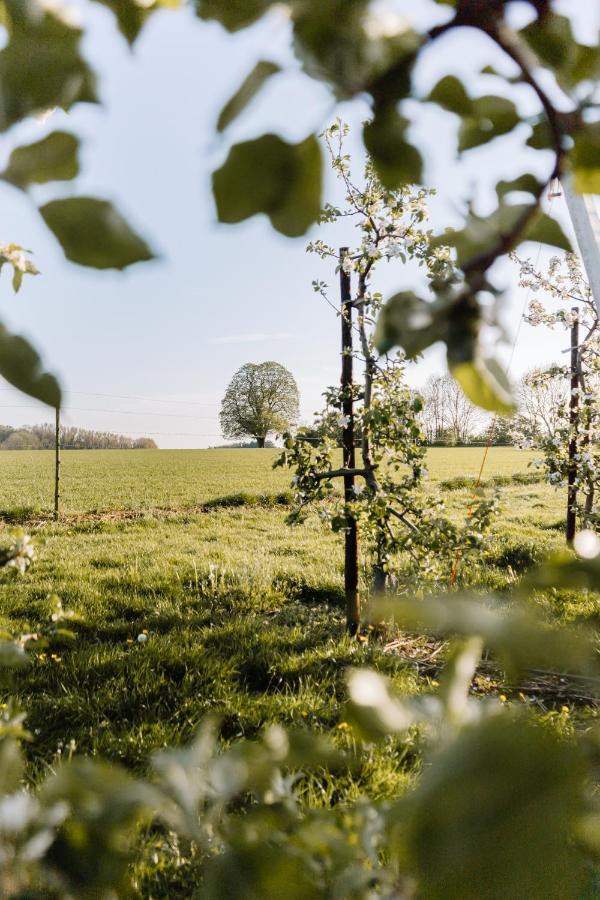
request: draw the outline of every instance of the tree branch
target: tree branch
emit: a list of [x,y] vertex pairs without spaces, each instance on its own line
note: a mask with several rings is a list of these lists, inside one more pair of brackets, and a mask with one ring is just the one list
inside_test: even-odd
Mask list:
[[322,480],[347,476],[365,476],[366,474],[365,469],[359,468],[338,468],[340,469],[330,470],[326,472],[315,473],[311,476],[317,480]]

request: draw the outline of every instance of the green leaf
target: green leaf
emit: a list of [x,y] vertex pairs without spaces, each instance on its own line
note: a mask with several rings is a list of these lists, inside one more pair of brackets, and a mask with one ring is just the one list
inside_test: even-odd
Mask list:
[[500,200],[507,194],[511,192],[525,192],[537,196],[540,188],[540,183],[534,175],[527,173],[509,181],[503,180],[499,181],[496,186],[496,192]]
[[476,355],[472,360],[449,365],[452,374],[461,387],[466,396],[477,406],[500,415],[511,415],[515,413],[516,406],[509,382],[499,364],[494,359],[484,359]]
[[0,82],[2,86],[0,97],[0,131],[4,131],[27,116],[56,107],[68,109],[78,102],[97,102],[94,74],[80,54],[81,31],[70,24],[59,11],[53,11],[47,6],[42,8],[36,3],[24,3],[20,0],[6,0],[8,28],[8,43],[0,52]]
[[[310,1],[292,4],[293,40],[294,51],[301,61],[304,71],[312,78],[327,81],[338,99],[352,97],[362,90],[369,89],[373,80],[388,70],[390,77],[385,81],[389,87],[405,84],[404,63],[406,55],[414,44],[414,32],[409,28],[398,37],[382,40],[371,41],[364,26],[370,0],[329,0],[325,3]],[[400,75],[390,71],[390,65],[394,70],[394,61],[400,62]],[[375,89],[377,96],[381,92],[382,86],[378,85]],[[395,95],[387,94],[388,103]]]
[[600,75],[600,57],[597,46],[579,44],[574,38],[569,17],[553,14],[528,24],[520,33],[534,51],[540,60],[554,72],[559,83],[566,89],[571,89],[583,81],[596,81]]
[[218,21],[224,27],[231,32],[247,27],[262,17],[267,10],[274,4],[277,0],[225,0],[196,0],[196,12],[201,19]]
[[537,150],[550,149],[553,147],[553,139],[551,130],[545,118],[532,125],[532,132],[525,144]]
[[572,248],[571,243],[556,220],[544,213],[540,210],[532,220],[530,224],[526,229],[522,240],[527,240],[544,243],[553,246],[559,247],[567,252],[571,252]]
[[492,139],[510,132],[521,121],[514,103],[506,98],[494,95],[488,95],[473,100],[470,112],[464,117],[459,130],[459,152],[463,152],[486,143]]
[[54,180],[69,180],[77,176],[79,169],[78,157],[79,139],[72,135],[61,131],[56,131],[39,141],[29,145],[16,148],[10,156],[8,165],[1,177],[5,180],[23,189],[34,183],[44,183]]
[[468,95],[462,82],[456,77],[452,75],[448,75],[441,79],[432,90],[426,100],[428,102],[434,102],[443,108],[460,116],[467,116],[471,111],[474,103]]
[[0,668],[7,668],[12,669],[23,668],[29,665],[30,660],[26,652],[21,644],[14,641],[4,640],[0,640]]
[[123,269],[134,263],[153,259],[154,255],[146,243],[131,228],[110,202],[90,197],[74,197],[49,202],[40,208],[42,216],[59,241],[68,259],[81,265],[104,269],[109,268]]
[[68,895],[104,898],[128,895],[127,870],[134,856],[132,835],[143,820],[149,818],[148,811],[154,807],[155,793],[151,786],[141,781],[135,781],[123,770],[117,766],[79,757],[60,767],[45,781],[40,792],[40,800],[48,808],[54,808],[55,804],[66,805],[69,812],[68,817],[53,842],[47,860],[65,884]]
[[[507,236],[512,232],[517,222],[534,208],[535,204],[511,204],[502,202],[492,214],[482,217],[471,212],[462,230],[449,229],[432,239],[432,247],[447,245],[456,248],[458,266],[463,267],[472,259],[487,249],[500,235]],[[534,240],[569,249],[570,244],[559,225],[543,213],[536,212],[515,244],[523,240]]]
[[410,122],[399,114],[395,108],[390,106],[377,113],[374,119],[365,125],[363,134],[365,146],[372,158],[378,175],[385,187],[393,190],[407,184],[416,184],[422,181],[423,162],[420,153],[405,137]]
[[175,9],[181,7],[181,0],[143,0],[143,3],[138,0],[96,0],[111,9],[115,16],[120,30],[129,43],[132,45],[151,13],[162,7]]
[[273,75],[279,72],[280,68],[277,64],[267,61],[259,61],[251,72],[243,82],[237,91],[224,106],[219,116],[216,129],[221,132],[239,115],[259,92],[266,81]]
[[566,589],[600,591],[600,556],[596,556],[590,559],[576,559],[568,553],[561,553],[551,557],[542,565],[528,574],[523,583],[523,587],[527,589]]
[[545,621],[525,607],[514,603],[508,606],[491,597],[485,600],[453,595],[424,601],[394,600],[379,603],[373,615],[392,618],[399,627],[416,631],[424,629],[439,635],[480,636],[506,669],[516,675],[533,666],[559,667],[578,672],[591,672],[596,665],[594,649],[589,635],[573,628],[551,628]]
[[576,826],[585,809],[583,795],[589,773],[581,752],[572,744],[522,717],[493,716],[483,720],[480,724],[463,729],[456,740],[429,760],[416,791],[395,808],[402,841],[402,860],[407,862],[415,877],[419,896],[433,900],[499,898],[527,898],[531,900],[560,900],[582,896],[588,876],[586,857],[573,839]]
[[482,642],[479,636],[473,636],[455,644],[444,667],[440,680],[438,695],[444,707],[448,720],[452,725],[459,726],[469,719],[469,694],[472,680],[481,661],[482,649]]
[[213,174],[213,188],[219,220],[226,223],[238,223],[258,213],[266,213],[277,230],[288,236],[301,236],[318,219],[321,206],[322,159],[318,142],[312,135],[298,144],[289,144],[274,134],[267,134],[257,139],[232,146],[224,165]]
[[580,193],[600,194],[600,122],[586,124],[584,128],[574,136],[574,146],[569,157],[573,168],[575,189]]
[[415,718],[410,709],[392,695],[390,682],[371,669],[351,669],[347,674],[347,683],[349,695],[349,702],[345,712],[346,716],[365,740],[378,740],[392,734],[401,734],[406,732],[414,722]]
[[60,388],[55,377],[43,371],[41,367],[41,359],[30,343],[23,337],[9,333],[5,326],[0,325],[0,375],[19,390],[40,401],[56,408],[60,406],[61,400]]
[[414,358],[425,349],[437,341],[446,339],[447,323],[442,310],[433,303],[421,299],[412,292],[400,292],[390,298],[380,312],[375,333],[375,343],[380,353],[386,353],[396,345],[403,348],[408,358]]

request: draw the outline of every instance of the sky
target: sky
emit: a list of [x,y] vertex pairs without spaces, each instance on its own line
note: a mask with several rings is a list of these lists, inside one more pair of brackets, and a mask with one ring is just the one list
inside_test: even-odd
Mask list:
[[[65,394],[63,422],[89,428],[154,437],[159,447],[204,447],[222,443],[218,418],[221,398],[233,373],[244,363],[275,359],[290,369],[299,383],[303,421],[322,407],[322,390],[339,379],[339,319],[310,285],[317,277],[335,286],[336,274],[304,249],[317,230],[293,241],[275,233],[263,215],[234,227],[217,224],[209,174],[222,162],[230,144],[272,130],[288,140],[299,140],[341,115],[354,129],[349,148],[361,170],[360,124],[370,113],[364,99],[337,105],[326,88],[295,70],[276,76],[224,138],[215,137],[215,122],[221,107],[259,58],[293,65],[287,20],[278,8],[262,22],[233,36],[214,23],[201,22],[189,10],[155,13],[131,52],[106,8],[89,0],[69,0],[90,28],[85,51],[99,74],[103,106],[79,106],[68,114],[59,111],[44,123],[29,122],[15,128],[0,146],[0,165],[17,144],[37,140],[57,128],[71,130],[83,139],[82,172],[75,182],[36,188],[33,199],[88,194],[111,199],[156,250],[160,259],[120,272],[98,272],[68,263],[28,197],[8,185],[0,185],[0,240],[29,247],[42,274],[26,280],[15,298],[6,273],[0,281],[1,314],[10,328],[29,337],[42,353],[46,368],[59,375]],[[416,109],[415,139],[426,142],[426,183],[438,191],[431,205],[431,226],[437,231],[459,222],[466,196],[477,196],[480,213],[491,209],[494,181],[527,171],[544,172],[549,161],[521,147],[523,132],[497,139],[489,148],[473,150],[460,163],[453,152],[456,118],[431,108]],[[560,357],[565,337],[518,325],[526,298],[518,287],[515,266],[505,261],[493,270],[497,283],[505,289],[501,310],[507,338],[494,349],[506,363],[513,356],[510,373],[514,379],[529,368]],[[488,63],[510,71],[485,38],[447,37],[425,55],[416,74],[418,87],[425,92],[449,69],[464,77],[474,95],[490,86],[472,74]],[[15,426],[53,420],[47,409],[2,383],[0,387],[0,422]],[[600,3],[560,0],[555,8],[573,15],[579,39],[593,43],[600,27]],[[414,272],[397,262],[381,268],[373,286],[385,294],[418,286]],[[429,0],[389,0],[378,7],[424,23],[441,9]],[[409,382],[416,386],[445,369],[443,349],[436,346],[408,370]],[[337,246],[352,244],[354,237],[345,224],[321,236]],[[563,199],[554,200],[552,211],[569,230]],[[514,3],[513,15],[525,23],[529,14],[526,4]],[[335,200],[337,187],[328,175],[325,186],[327,199]],[[522,254],[536,259],[539,247],[526,243]],[[518,92],[524,110],[532,107],[527,89]],[[488,333],[489,345],[498,344],[498,331]],[[541,265],[552,253],[541,249]]]

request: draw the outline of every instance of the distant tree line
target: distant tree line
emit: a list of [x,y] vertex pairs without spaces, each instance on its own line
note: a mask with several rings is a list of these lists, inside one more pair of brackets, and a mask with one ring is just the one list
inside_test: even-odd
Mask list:
[[[61,427],[61,446],[65,449],[158,449],[155,441],[148,437],[134,438],[122,435],[93,430],[83,429],[76,427]],[[55,430],[53,425],[47,424],[42,424],[20,428],[14,428],[10,426],[0,425],[0,450],[25,450],[52,449],[55,445]]]
[[[212,446],[208,449],[258,449],[261,445],[255,440],[253,441],[241,441],[230,443],[215,445]],[[275,442],[269,439],[265,439],[264,448],[274,448],[277,446]]]
[[[518,410],[513,417],[492,417],[468,400],[455,380],[449,374],[430,377],[423,387],[411,393],[422,400],[423,408],[418,418],[426,443],[432,446],[469,446],[489,443],[496,446],[527,445],[542,437],[553,437],[562,423],[570,392],[568,373],[556,365],[529,370],[515,388]],[[318,416],[312,424],[301,425],[296,432],[306,441],[318,444],[326,434],[337,446],[341,444],[343,418],[338,410],[332,409]],[[599,377],[590,379],[590,388],[595,397],[599,397]],[[357,446],[361,440],[360,429],[356,430]]]

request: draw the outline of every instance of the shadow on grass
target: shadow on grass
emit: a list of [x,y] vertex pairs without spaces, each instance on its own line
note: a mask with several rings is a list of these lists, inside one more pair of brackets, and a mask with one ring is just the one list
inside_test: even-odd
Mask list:
[[[545,481],[544,475],[536,473],[516,473],[512,475],[497,475],[484,479],[482,483],[484,487],[489,486],[496,487],[516,485],[525,485],[541,483]],[[440,489],[451,491],[475,487],[476,481],[474,477],[458,476],[438,482]]]
[[278,506],[290,506],[293,502],[293,496],[291,492],[283,492],[276,494],[255,494],[248,492],[240,492],[232,494],[221,496],[205,502],[201,508],[206,511],[223,508],[248,507],[257,507],[272,508]]
[[306,605],[329,605],[342,610],[345,606],[345,598],[343,586],[336,584],[317,584],[310,582],[291,574],[280,574],[273,579],[273,588],[281,593],[287,598]]
[[489,562],[497,567],[504,568],[510,567],[514,572],[521,573],[527,570],[539,562],[543,556],[543,552],[536,547],[525,543],[516,543],[504,547],[501,551],[489,558]]

